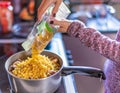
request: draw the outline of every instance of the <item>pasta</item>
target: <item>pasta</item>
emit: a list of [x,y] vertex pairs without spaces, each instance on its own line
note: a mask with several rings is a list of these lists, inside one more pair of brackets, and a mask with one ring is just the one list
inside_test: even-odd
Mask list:
[[39,55],[43,50],[49,42],[53,36],[53,32],[51,32],[46,29],[45,30],[36,36],[32,45],[32,55],[34,56],[35,55]]
[[14,75],[20,78],[29,79],[36,79],[45,78],[53,74],[60,69],[60,65],[57,58],[48,58],[48,57],[44,55],[40,55],[40,54],[46,46],[51,39],[53,35],[53,33],[49,31],[46,28],[45,30],[35,37],[34,41],[32,45],[32,55],[31,57],[27,57],[27,59],[23,60],[19,60],[15,62],[11,65],[10,70]]
[[27,59],[23,60],[19,60],[13,63],[10,68],[11,72],[16,76],[20,78],[29,79],[36,79],[45,78],[53,74],[60,69],[60,64],[58,63],[58,59],[56,58],[49,58],[43,55],[37,55],[33,57],[28,57]]

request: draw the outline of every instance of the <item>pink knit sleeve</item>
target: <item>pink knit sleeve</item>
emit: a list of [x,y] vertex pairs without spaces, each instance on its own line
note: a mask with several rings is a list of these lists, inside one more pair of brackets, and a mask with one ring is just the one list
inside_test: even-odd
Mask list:
[[103,35],[98,31],[92,28],[88,28],[84,26],[84,24],[79,21],[75,22],[72,22],[68,29],[68,31],[67,29],[69,35],[72,36],[79,38],[79,39],[81,42],[81,43],[95,51],[99,53],[105,57],[117,62],[120,62],[120,43],[116,41],[111,39],[108,37]]

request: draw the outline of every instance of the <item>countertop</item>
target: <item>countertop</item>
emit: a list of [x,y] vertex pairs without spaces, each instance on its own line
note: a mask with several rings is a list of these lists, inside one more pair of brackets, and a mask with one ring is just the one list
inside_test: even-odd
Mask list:
[[98,31],[107,33],[112,32],[117,32],[120,28],[120,21],[113,16],[114,15],[108,14],[107,15],[107,16],[102,18],[102,17],[95,18],[89,19],[87,20],[86,24],[89,28],[90,27],[97,29]]

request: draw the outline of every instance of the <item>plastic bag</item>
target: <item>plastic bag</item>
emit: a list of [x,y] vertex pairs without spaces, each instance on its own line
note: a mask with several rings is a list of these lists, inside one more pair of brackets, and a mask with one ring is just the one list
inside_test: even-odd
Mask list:
[[[35,54],[39,54],[47,45],[50,41],[54,35],[57,29],[56,27],[59,27],[57,26],[51,27],[47,21],[48,20],[49,20],[53,7],[54,6],[50,6],[47,10],[44,16],[42,21],[40,22],[36,22],[30,34],[28,35],[27,40],[22,43],[22,46],[25,50],[26,51],[30,50],[32,47],[32,53]],[[63,19],[67,17],[70,13],[69,9],[68,9],[64,3],[62,2],[56,15],[56,18],[59,19]]]

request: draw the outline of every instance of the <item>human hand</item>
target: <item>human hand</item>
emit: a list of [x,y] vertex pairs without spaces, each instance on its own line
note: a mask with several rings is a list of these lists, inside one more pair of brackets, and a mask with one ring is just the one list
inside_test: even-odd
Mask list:
[[57,31],[59,32],[66,33],[68,28],[73,21],[71,20],[64,19],[62,20],[53,19],[50,21],[50,25],[51,24],[59,26]]
[[55,5],[52,12],[52,16],[55,17],[56,13],[57,12],[60,5],[62,1],[63,0],[42,0],[42,1],[39,7],[38,8],[38,16],[37,16],[39,21],[40,20],[41,20],[43,15],[49,6],[53,4]]

